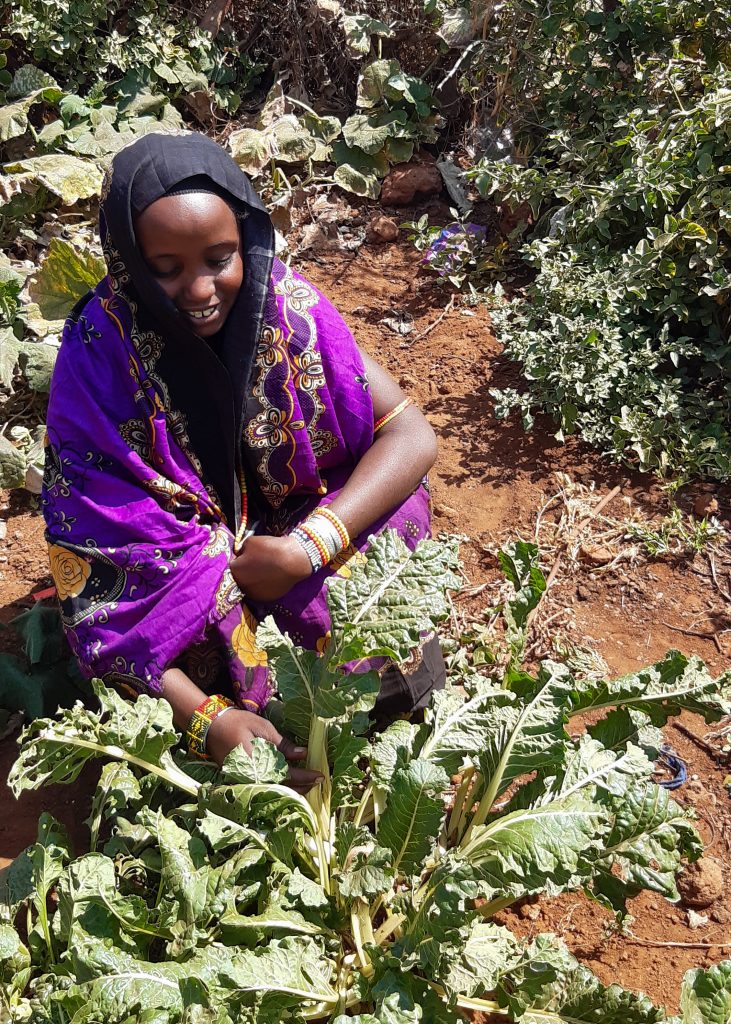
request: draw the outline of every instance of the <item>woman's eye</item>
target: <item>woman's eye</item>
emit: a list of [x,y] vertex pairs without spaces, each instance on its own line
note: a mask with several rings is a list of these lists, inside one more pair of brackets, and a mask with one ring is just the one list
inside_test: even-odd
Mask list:
[[211,260],[211,265],[212,265],[218,268],[222,268],[229,264],[233,258],[233,254],[227,256],[220,259]]
[[162,270],[158,268],[151,268],[151,272],[154,277],[158,279],[168,279],[173,277],[177,274],[177,270],[175,269]]

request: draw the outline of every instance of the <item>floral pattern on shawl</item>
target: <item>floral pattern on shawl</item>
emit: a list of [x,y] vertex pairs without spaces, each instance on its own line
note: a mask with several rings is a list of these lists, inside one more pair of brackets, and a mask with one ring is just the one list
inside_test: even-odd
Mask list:
[[[186,441],[181,414],[170,408],[168,394],[155,369],[163,339],[137,329],[135,306],[105,278],[66,326],[50,392],[43,505],[53,570],[67,635],[85,674],[139,690],[160,693],[162,672],[186,651],[211,642],[222,651],[240,706],[261,706],[270,696],[265,658],[254,642],[256,620],[269,613],[299,642],[314,648],[329,626],[323,583],[332,570],[322,570],[272,605],[246,606],[230,571],[233,537]],[[275,260],[246,419],[243,448],[268,504],[261,532],[285,533],[318,503],[336,496],[373,440],[373,409],[360,354],[349,330],[333,306],[308,282]],[[369,531],[416,520],[418,537],[428,535],[428,498],[422,489]],[[355,551],[367,546],[367,535],[354,540]]]

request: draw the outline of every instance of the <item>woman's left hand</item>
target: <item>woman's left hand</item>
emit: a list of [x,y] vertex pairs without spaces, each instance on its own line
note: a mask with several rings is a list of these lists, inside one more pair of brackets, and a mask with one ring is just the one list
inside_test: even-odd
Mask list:
[[294,537],[253,536],[246,541],[242,553],[233,559],[230,566],[233,577],[246,598],[256,601],[273,601],[283,596],[296,584],[311,575],[312,569],[308,556],[299,542]]

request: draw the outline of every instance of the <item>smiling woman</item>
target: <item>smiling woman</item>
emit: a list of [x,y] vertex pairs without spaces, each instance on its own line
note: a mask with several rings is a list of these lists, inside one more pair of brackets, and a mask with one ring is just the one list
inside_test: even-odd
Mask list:
[[[67,322],[51,388],[43,501],[51,559],[67,635],[85,673],[134,692],[147,691],[170,700],[178,726],[189,729],[192,748],[220,760],[238,743],[249,749],[254,735],[270,739],[294,761],[307,753],[285,741],[260,713],[272,695],[273,681],[255,638],[258,621],[270,614],[298,645],[320,652],[328,646],[327,579],[348,574],[375,532],[393,526],[411,547],[429,533],[429,502],[424,476],[436,457],[434,433],[390,376],[360,350],[339,314],[312,285],[273,256],[273,225],[247,178],[225,152],[204,135],[147,135],[116,155],[103,187],[100,228],[109,274],[74,310]],[[432,638],[416,653],[408,670],[377,664],[383,682],[374,714],[378,720],[422,706],[445,675],[438,644]],[[293,767],[292,782],[304,788],[317,779],[315,772]]]

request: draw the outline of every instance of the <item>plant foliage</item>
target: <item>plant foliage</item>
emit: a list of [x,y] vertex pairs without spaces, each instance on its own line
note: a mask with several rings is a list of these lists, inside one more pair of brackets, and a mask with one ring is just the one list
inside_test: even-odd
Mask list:
[[[454,547],[427,540],[411,553],[393,533],[374,539],[365,563],[331,586],[332,635],[323,656],[299,649],[268,620],[257,634],[269,654],[289,732],[309,742],[310,761],[326,778],[306,799],[284,786],[284,758],[259,740],[250,759],[235,749],[220,770],[181,757],[168,704],[142,695],[133,706],[96,682],[97,712],[78,705],[27,728],[10,780],[14,793],[75,779],[90,759],[105,759],[90,817],[90,851],[75,859],[61,825],[44,814],[36,841],[2,875],[4,922],[0,927],[0,993],[12,1018],[57,1024],[104,1019],[107,1024],[138,1022],[318,1020],[380,1024],[462,1020],[460,1009],[479,1009],[518,1022],[602,1021],[653,1024],[668,1018],[645,997],[602,984],[551,935],[525,943],[492,921],[496,912],[527,896],[583,889],[622,916],[629,897],[646,888],[675,900],[675,871],[701,850],[691,816],[652,781],[655,727],[684,707],[713,720],[728,710],[727,683],[712,680],[698,661],[673,653],[650,669],[612,681],[581,681],[560,663],[544,662],[534,674],[519,664],[518,636],[545,585],[533,546],[516,543],[501,559],[516,592],[505,610],[512,654],[504,672],[470,672],[434,698],[423,723],[396,722],[380,734],[370,734],[367,717],[379,685],[375,673],[348,671],[354,660],[385,654],[399,659],[447,613],[445,589],[456,585]],[[728,963],[706,972],[690,972],[682,994],[684,1024],[715,1024],[731,988]],[[566,728],[573,714],[605,711],[578,740]],[[449,802],[444,796],[455,773],[458,781]]]

